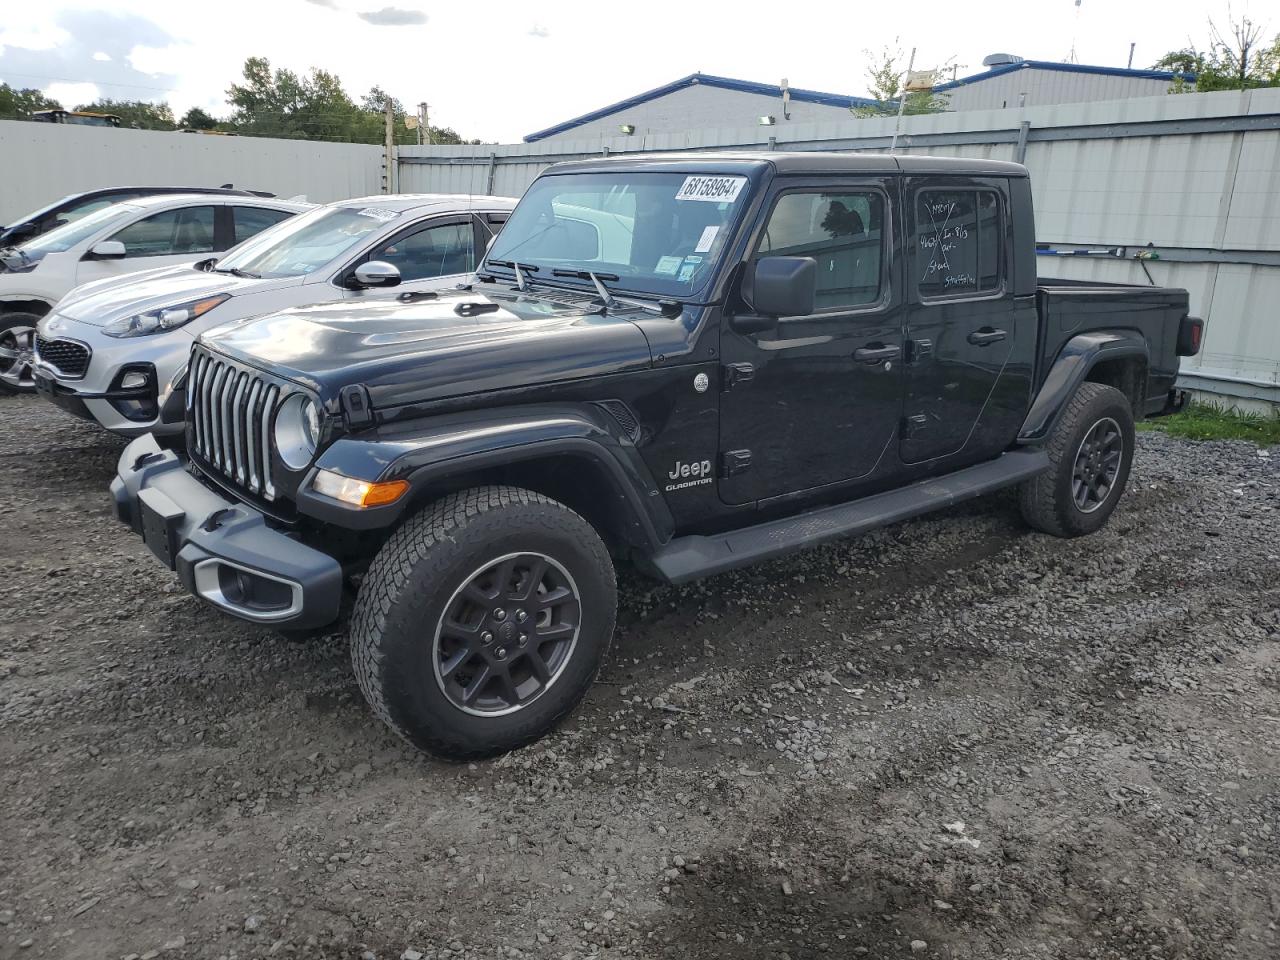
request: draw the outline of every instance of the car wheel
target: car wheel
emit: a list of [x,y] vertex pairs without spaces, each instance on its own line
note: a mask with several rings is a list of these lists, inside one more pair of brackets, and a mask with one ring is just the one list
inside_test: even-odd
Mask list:
[[376,714],[406,741],[437,755],[456,761],[490,756],[518,748],[546,734],[580,702],[593,680],[611,642],[617,606],[615,573],[607,549],[592,526],[564,505],[526,489],[488,485],[445,496],[408,520],[381,549],[363,580],[351,623],[352,660],[359,686]]
[[23,312],[12,312],[0,315],[0,392],[13,394],[34,392],[34,352],[36,328],[41,316],[35,313]]
[[1035,529],[1061,537],[1073,537],[1095,532],[1107,522],[1123,493],[1131,467],[1135,440],[1134,420],[1128,398],[1114,387],[1096,383],[1084,383],[1076,391],[1045,444],[1051,463],[1050,470],[1020,485],[1020,505],[1025,521]]

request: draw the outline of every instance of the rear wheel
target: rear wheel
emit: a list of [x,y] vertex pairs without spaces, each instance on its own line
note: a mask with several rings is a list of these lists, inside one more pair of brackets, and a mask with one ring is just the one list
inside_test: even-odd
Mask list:
[[12,312],[0,315],[0,392],[13,394],[34,392],[34,353],[36,326],[41,318],[39,314],[27,312]]
[[1095,532],[1107,522],[1125,488],[1131,465],[1135,438],[1134,422],[1128,398],[1112,386],[1086,382],[1078,388],[1045,444],[1052,465],[1050,470],[1020,485],[1020,505],[1025,521],[1034,528],[1060,537],[1072,537]]
[[375,712],[398,734],[420,748],[453,760],[495,755],[528,744],[553,728],[584,697],[611,641],[616,611],[615,573],[603,542],[591,525],[563,505],[530,491],[511,487],[481,487],[444,497],[405,523],[383,547],[364,578],[351,623],[352,658],[359,685]]

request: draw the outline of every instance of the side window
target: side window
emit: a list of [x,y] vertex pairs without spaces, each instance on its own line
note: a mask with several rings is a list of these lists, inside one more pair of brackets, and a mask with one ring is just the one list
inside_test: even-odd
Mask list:
[[204,253],[214,251],[214,206],[183,208],[161,212],[127,226],[108,239],[124,242],[127,258]]
[[987,294],[998,289],[1001,281],[1001,240],[999,199],[995,191],[979,190],[924,191],[918,194],[916,200],[916,216],[918,287],[922,298]]
[[135,193],[123,193],[97,197],[84,201],[58,213],[54,222],[60,225],[76,221],[89,214],[119,202],[136,197]]
[[385,261],[397,267],[404,282],[471,272],[475,268],[474,245],[474,233],[470,222],[432,226],[396,239],[372,252],[368,259]]
[[234,222],[234,234],[233,245],[238,244],[267,228],[292,216],[292,212],[259,207],[239,206],[232,206]]
[[792,192],[781,195],[769,217],[757,255],[796,256],[813,257],[817,263],[816,312],[874,304],[881,299],[882,265],[884,241],[884,197],[876,191],[841,193],[815,192]]

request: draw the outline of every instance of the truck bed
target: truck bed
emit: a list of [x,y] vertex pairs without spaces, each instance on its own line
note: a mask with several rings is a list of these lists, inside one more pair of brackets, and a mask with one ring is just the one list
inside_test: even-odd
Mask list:
[[1149,354],[1146,384],[1140,397],[1135,397],[1135,415],[1142,416],[1162,409],[1177,377],[1179,364],[1176,348],[1179,326],[1189,310],[1189,295],[1185,289],[1040,277],[1037,282],[1037,307],[1040,329],[1041,353],[1037,360],[1036,382],[1038,387],[1052,363],[1072,337],[1099,331],[1116,331],[1138,336],[1147,344]]

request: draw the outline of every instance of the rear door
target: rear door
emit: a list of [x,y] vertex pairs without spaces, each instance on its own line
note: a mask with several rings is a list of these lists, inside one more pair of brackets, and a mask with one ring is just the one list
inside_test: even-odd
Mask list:
[[911,465],[942,458],[977,460],[994,455],[1012,441],[1026,409],[1029,386],[1025,373],[1036,346],[1035,303],[1020,303],[1015,296],[1008,266],[1012,236],[1008,184],[1003,178],[907,177],[903,193],[908,233],[907,283],[908,311],[906,382],[901,459]]
[[726,325],[721,336],[724,382],[721,403],[721,497],[728,503],[741,504],[810,490],[867,476],[885,459],[891,460],[902,401],[901,356],[903,319],[900,294],[890,281],[896,177],[873,177],[821,182],[795,181],[776,187],[754,241],[752,259],[771,255],[813,257],[817,265],[817,295],[813,315],[782,318],[772,330],[746,335]]

